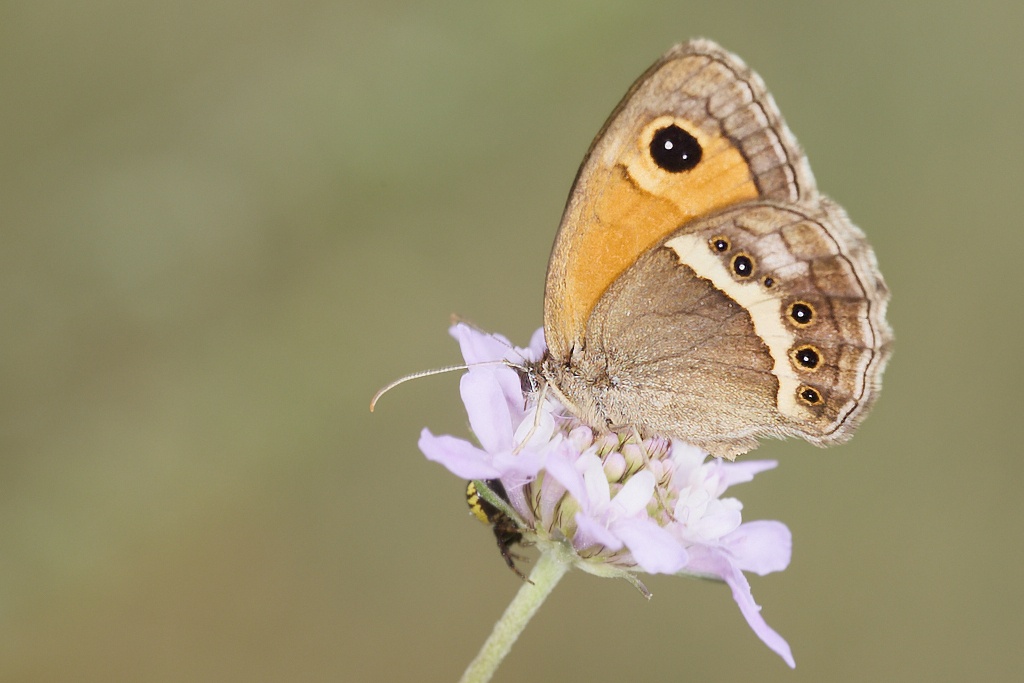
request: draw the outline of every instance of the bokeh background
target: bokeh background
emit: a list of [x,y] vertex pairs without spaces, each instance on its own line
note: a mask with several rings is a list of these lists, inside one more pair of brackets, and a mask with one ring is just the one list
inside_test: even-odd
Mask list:
[[792,567],[751,583],[767,618],[791,643],[799,667],[792,672],[751,634],[724,585],[655,576],[649,603],[627,584],[571,573],[544,606],[497,677],[499,681],[729,680],[812,681],[1018,680],[1024,665],[1024,537],[1021,284],[1024,134],[1023,4],[1016,2],[567,2],[140,2],[0,4],[0,679],[7,681],[455,681],[520,583],[499,559],[488,530],[467,516],[460,482],[419,455],[418,429],[468,435],[455,375],[419,380],[389,394],[371,416],[370,394],[399,375],[460,360],[446,329],[452,312],[523,343],[540,323],[544,269],[565,196],[591,138],[632,80],[672,43],[703,34],[737,52],[764,77],[810,158],[822,189],[842,202],[870,236],[894,295],[890,314],[898,339],[881,400],[853,443],[825,452],[797,442],[769,442],[757,453],[782,465],[739,490],[747,519],[782,519],[795,533]]

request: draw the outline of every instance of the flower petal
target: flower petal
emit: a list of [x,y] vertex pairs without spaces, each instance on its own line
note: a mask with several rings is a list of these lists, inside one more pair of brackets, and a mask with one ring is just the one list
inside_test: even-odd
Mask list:
[[492,362],[502,360],[509,351],[513,349],[511,342],[501,335],[483,333],[464,323],[458,323],[449,329],[450,334],[458,341],[464,359],[467,365]]
[[694,445],[676,439],[672,439],[672,459],[677,463],[679,468],[688,471],[697,468],[703,463],[707,456],[707,452]]
[[543,327],[539,327],[532,335],[528,347],[523,351],[528,351],[527,360],[532,361],[537,361],[542,357],[547,348]]
[[585,511],[596,511],[605,507],[610,501],[611,497],[610,488],[601,462],[596,454],[584,453],[577,462],[576,468],[582,467],[582,474],[585,487],[584,496],[577,498]]
[[741,483],[745,483],[751,481],[756,474],[773,469],[778,465],[778,461],[768,460],[753,460],[749,461],[735,462],[730,463],[726,462],[722,462],[723,468],[722,478],[725,488]]
[[580,511],[575,516],[577,531],[573,538],[573,545],[578,551],[596,545],[601,545],[612,551],[620,550],[624,545],[622,540],[608,528],[603,521]]
[[742,518],[741,512],[742,506],[740,502],[733,498],[720,499],[714,498],[709,500],[703,512],[698,519],[692,521],[688,528],[704,542],[716,542],[721,538],[735,531],[741,526]]
[[500,477],[500,471],[494,467],[488,454],[464,440],[447,435],[435,436],[427,429],[423,429],[418,444],[420,449],[428,459],[440,463],[457,476],[464,479],[488,479]]
[[494,455],[492,462],[497,469],[502,472],[502,479],[507,488],[521,486],[536,478],[537,474],[544,466],[549,448],[541,449],[524,449],[518,452],[504,451]]
[[558,425],[556,423],[549,406],[544,405],[531,407],[528,417],[523,410],[523,417],[514,434],[514,442],[528,448],[545,448],[551,446],[553,441],[562,439],[563,435],[557,432]]
[[732,556],[737,567],[744,571],[750,571],[762,576],[772,572],[784,570],[789,564],[791,558],[792,540],[791,532],[785,524],[771,520],[758,520],[742,524],[734,531],[721,540]]
[[[622,487],[611,502],[622,516],[633,516],[645,509],[650,502],[654,495],[655,483],[654,475],[649,470],[643,470],[630,477]],[[601,477],[607,482],[602,465],[601,470]]]
[[503,450],[510,450],[513,446],[513,418],[504,391],[494,372],[487,370],[478,370],[463,375],[460,382],[460,392],[468,414],[471,428],[484,450],[492,453]]
[[749,583],[738,565],[734,563],[724,551],[707,546],[695,546],[690,548],[690,561],[681,573],[707,577],[718,577],[730,586],[734,598],[748,624],[759,638],[771,649],[782,657],[791,668],[795,668],[795,663],[786,640],[768,625],[760,613],[760,608],[753,599]]
[[[527,525],[533,525],[537,518],[525,493],[523,486],[514,486],[510,484],[505,486],[509,504],[523,519]],[[503,485],[506,480],[503,476]]]
[[615,521],[611,530],[619,537],[629,550],[640,567],[648,573],[660,573],[673,574],[679,572],[688,562],[688,553],[673,535],[649,518],[630,518]]
[[586,498],[586,490],[582,474],[576,469],[575,462],[578,457],[567,441],[562,443],[547,459],[545,466],[546,472],[546,479],[550,477],[563,487],[571,496],[582,503]]
[[756,604],[751,593],[749,583],[743,573],[738,568],[730,566],[730,570],[723,578],[732,590],[733,596],[743,615],[754,632],[768,647],[781,656],[791,668],[795,668],[795,662],[787,641],[777,632],[769,626],[760,613],[760,606]]

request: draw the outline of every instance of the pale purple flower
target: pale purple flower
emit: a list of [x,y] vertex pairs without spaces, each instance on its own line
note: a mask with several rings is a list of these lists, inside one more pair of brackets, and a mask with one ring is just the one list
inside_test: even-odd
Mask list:
[[744,570],[762,575],[787,568],[790,559],[791,535],[786,525],[776,521],[742,522],[740,500],[721,496],[732,485],[750,481],[756,474],[775,467],[775,461],[729,462],[708,458],[704,451],[683,442],[652,438],[640,441],[634,431],[593,433],[550,395],[523,386],[527,365],[540,359],[544,351],[542,331],[536,332],[528,348],[516,348],[501,336],[485,334],[461,323],[451,329],[470,368],[461,380],[461,393],[478,446],[453,436],[436,436],[424,429],[418,444],[425,455],[464,479],[501,481],[525,541],[544,549],[554,544],[571,548],[572,563],[591,574],[626,577],[645,591],[634,575],[638,572],[690,575],[725,581],[752,630],[791,666],[795,665],[787,642],[765,622],[751,594]]

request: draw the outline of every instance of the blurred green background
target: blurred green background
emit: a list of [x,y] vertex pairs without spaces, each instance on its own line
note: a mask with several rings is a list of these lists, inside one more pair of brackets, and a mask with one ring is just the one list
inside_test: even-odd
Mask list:
[[1021,2],[789,2],[357,3],[210,0],[163,3],[3,3],[0,7],[0,312],[0,679],[7,681],[454,681],[520,584],[501,562],[488,531],[467,515],[462,483],[417,453],[418,429],[467,435],[456,375],[420,380],[389,394],[372,417],[366,408],[373,390],[399,375],[460,360],[446,329],[453,312],[523,344],[541,321],[542,276],[565,197],[589,140],[634,78],[673,43],[704,34],[738,53],[764,77],[810,158],[822,190],[839,200],[870,236],[894,295],[890,313],[898,340],[881,401],[852,444],[824,452],[798,442],[770,442],[754,455],[780,459],[779,469],[738,490],[748,519],[781,518],[794,531],[794,560],[787,572],[751,580],[765,616],[791,643],[799,667],[793,673],[749,631],[724,585],[655,576],[650,603],[625,584],[572,573],[544,606],[496,679],[500,681],[729,680],[816,681],[1017,680],[1024,665],[1024,459],[1021,452],[1022,296],[1013,259],[1022,255],[1024,79]]

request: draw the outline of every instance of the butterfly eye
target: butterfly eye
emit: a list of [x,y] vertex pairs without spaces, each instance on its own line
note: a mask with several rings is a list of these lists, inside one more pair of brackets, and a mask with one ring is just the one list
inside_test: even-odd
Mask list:
[[650,149],[651,157],[658,166],[664,170],[672,173],[676,173],[689,170],[695,167],[701,159],[702,149],[695,137],[681,128],[673,124],[656,131],[650,143]]

